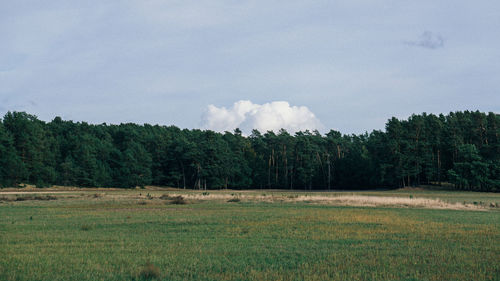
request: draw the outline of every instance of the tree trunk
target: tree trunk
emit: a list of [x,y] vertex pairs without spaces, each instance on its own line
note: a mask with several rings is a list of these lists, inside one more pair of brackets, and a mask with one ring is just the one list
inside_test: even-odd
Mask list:
[[268,188],[272,187],[271,186],[270,178],[271,166],[271,155],[269,156],[268,165]]
[[279,186],[278,185],[278,176],[279,166],[278,162],[279,162],[277,158],[278,158],[278,153],[276,153],[276,158],[274,158],[274,149],[273,152],[273,164],[275,167],[275,185]]
[[181,160],[182,178],[183,176],[183,188],[186,189],[186,185],[185,174],[184,166]]
[[288,184],[288,169],[287,160],[286,149],[286,145],[284,145],[283,148],[284,152],[283,150],[284,167],[284,177],[285,181],[284,186],[285,188]]
[[331,177],[330,162],[329,153],[327,153],[327,157],[328,173],[328,191],[332,190],[331,189]]
[[438,183],[440,187],[441,185],[441,162],[440,155],[440,151],[438,148],[437,155],[437,171]]

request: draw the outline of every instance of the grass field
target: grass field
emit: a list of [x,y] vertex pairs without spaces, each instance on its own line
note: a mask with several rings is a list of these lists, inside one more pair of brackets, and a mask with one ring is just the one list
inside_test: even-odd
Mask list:
[[[47,189],[59,193],[27,194],[0,193],[0,280],[141,280],[145,279],[168,280],[500,280],[500,194],[417,190],[334,193],[263,191],[184,192],[179,190],[73,190]],[[375,200],[345,201],[356,196],[380,198]],[[413,205],[407,199],[433,199]],[[388,198],[386,203],[379,197]]]

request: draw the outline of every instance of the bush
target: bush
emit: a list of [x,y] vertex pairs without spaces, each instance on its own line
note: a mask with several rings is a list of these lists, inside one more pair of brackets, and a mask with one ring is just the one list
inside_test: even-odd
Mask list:
[[160,271],[158,267],[151,263],[147,263],[141,270],[139,273],[139,278],[143,280],[147,280],[158,279],[160,276]]
[[182,196],[175,196],[177,197],[173,197],[171,202],[169,203],[174,204],[185,204],[187,203]]
[[159,198],[163,200],[168,200],[172,198],[167,194],[162,194]]
[[54,196],[48,195],[44,196],[36,196],[32,199],[35,200],[40,200],[45,201],[52,200],[56,200],[58,199]]
[[34,195],[36,196],[30,195],[25,195],[19,196],[18,194],[15,199],[11,199],[5,198],[5,201],[20,201],[35,200],[46,201],[53,200],[57,200],[57,197],[50,195],[44,195],[46,196],[38,195]]
[[242,201],[238,198],[233,198],[231,199],[230,199],[226,202],[238,202]]
[[91,228],[91,226],[87,224],[85,224],[81,226],[80,229],[80,230],[85,231],[89,231]]

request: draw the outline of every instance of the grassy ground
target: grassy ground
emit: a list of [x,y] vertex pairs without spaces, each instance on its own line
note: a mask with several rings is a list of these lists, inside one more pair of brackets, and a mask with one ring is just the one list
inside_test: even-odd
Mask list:
[[[0,275],[0,280],[138,280],[152,278],[160,280],[500,280],[500,211],[497,207],[468,210],[429,209],[401,207],[352,207],[318,202],[282,200],[278,198],[292,198],[303,193],[264,192],[211,192],[204,201],[200,192],[165,191],[161,190],[91,191],[76,191],[47,195],[0,195]],[[452,202],[499,202],[499,194],[409,190],[384,192],[364,192],[359,195],[438,198]],[[173,193],[184,195],[187,204],[174,204]],[[209,197],[214,194],[243,199],[238,202],[229,202],[222,196]],[[273,201],[259,200],[263,197],[277,198]],[[240,194],[254,195],[247,198]],[[22,197],[25,201],[15,201]]]

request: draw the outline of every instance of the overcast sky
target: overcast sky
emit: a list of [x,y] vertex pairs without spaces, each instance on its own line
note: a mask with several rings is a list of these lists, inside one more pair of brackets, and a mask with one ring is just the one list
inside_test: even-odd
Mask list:
[[127,122],[175,125],[184,128],[201,128],[224,130],[234,126],[265,129],[281,126],[292,131],[309,127],[325,132],[332,128],[348,134],[384,128],[385,121],[392,116],[406,118],[413,113],[444,113],[460,110],[500,111],[500,1],[430,0],[260,1],[187,1],[105,1],[1,0],[0,5],[0,114],[10,111],[26,111],[48,122],[56,116],[77,121],[116,123]]

